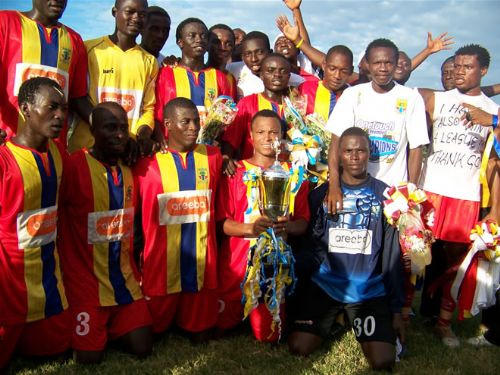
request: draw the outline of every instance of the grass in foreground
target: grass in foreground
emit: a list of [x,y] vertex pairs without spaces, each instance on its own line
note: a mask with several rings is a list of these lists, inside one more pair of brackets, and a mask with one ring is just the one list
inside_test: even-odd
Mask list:
[[[13,361],[10,370],[12,374],[127,374],[260,374],[372,374],[352,333],[348,332],[339,339],[325,344],[324,349],[307,358],[300,358],[289,355],[286,343],[275,347],[256,342],[247,333],[197,346],[192,346],[187,338],[174,334],[166,335],[155,343],[153,355],[145,360],[140,361],[118,351],[109,350],[104,361],[100,365],[90,366],[81,366],[71,360],[64,363],[50,362],[42,364],[18,358]],[[412,321],[411,326],[407,334],[407,356],[395,366],[394,374],[498,374],[500,370],[500,352],[498,347],[474,348],[465,343],[465,339],[478,333],[479,318],[471,319],[455,325],[455,331],[462,340],[462,346],[456,350],[443,347],[433,334],[431,328],[425,326],[420,318],[416,317]]]

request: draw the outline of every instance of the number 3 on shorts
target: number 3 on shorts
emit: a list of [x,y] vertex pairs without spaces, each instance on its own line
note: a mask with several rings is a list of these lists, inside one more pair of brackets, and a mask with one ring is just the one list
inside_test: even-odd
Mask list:
[[76,327],[76,334],[80,336],[84,336],[88,334],[90,330],[89,322],[90,318],[89,314],[86,312],[80,312],[76,317],[77,322],[79,323]]
[[356,337],[360,337],[363,332],[365,336],[369,337],[374,334],[376,325],[375,320],[373,316],[369,315],[370,316],[365,317],[364,321],[360,318],[358,318],[354,319],[353,324],[354,332],[356,336]]

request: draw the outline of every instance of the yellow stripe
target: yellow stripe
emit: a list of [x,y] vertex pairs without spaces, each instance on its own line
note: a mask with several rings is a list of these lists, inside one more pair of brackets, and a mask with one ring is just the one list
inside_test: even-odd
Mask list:
[[[197,275],[197,280],[198,290],[202,289],[204,282],[204,277],[208,244],[208,228],[210,220],[215,219],[210,217],[208,222],[197,222],[196,227],[197,239],[196,243]],[[208,160],[207,149],[205,145],[198,145],[194,154],[194,159],[196,171],[196,190],[205,190],[209,189],[210,183],[209,164]],[[201,175],[205,176],[202,180],[200,177]]]
[[482,186],[481,208],[488,207],[491,205],[490,198],[490,190],[488,185],[487,174],[487,170],[490,154],[493,144],[494,138],[494,134],[491,132],[488,138],[486,144],[483,154],[480,169],[480,182]]
[[[45,302],[45,293],[42,282],[43,270],[43,265],[41,259],[41,248],[24,249],[24,276],[27,293],[27,321],[29,322],[44,318]],[[41,205],[41,179],[36,161],[31,151],[16,146],[9,142],[7,146],[13,154],[19,167],[22,176],[24,193],[24,211],[40,209]]]
[[70,36],[68,31],[65,26],[61,26],[58,31],[59,42],[58,47],[59,47],[58,54],[58,63],[57,61],[58,68],[64,71],[69,72],[71,62],[72,54],[72,46]]
[[176,96],[179,97],[183,97],[191,99],[191,96],[189,80],[187,73],[188,72],[184,69],[179,67],[175,67],[173,70],[174,77],[176,89]]
[[329,116],[329,110],[331,97],[332,93],[327,89],[324,86],[322,82],[319,82],[316,94],[314,110],[314,113],[317,113],[321,115],[323,119],[327,120]]
[[204,104],[206,108],[209,108],[214,100],[218,97],[217,81],[216,70],[214,69],[209,69],[204,72],[205,76],[205,93]]
[[258,107],[259,111],[262,110],[266,109],[273,110],[272,106],[270,101],[266,99],[260,94],[258,94]]
[[[110,281],[108,264],[109,254],[109,243],[98,243],[93,245],[93,260],[94,272],[98,278],[99,299],[101,306],[110,306],[116,304],[113,288]],[[85,156],[89,167],[94,201],[94,212],[105,211],[109,211],[109,196],[107,178],[107,172],[105,167],[95,159],[87,153]]]
[[[142,293],[139,284],[135,278],[131,265],[130,250],[130,239],[124,239],[121,243],[121,248],[120,267],[125,280],[126,286],[131,294],[133,299],[136,300],[142,297]],[[130,168],[120,163],[120,167],[122,171],[123,185],[123,190],[124,203],[123,208],[125,209],[133,207],[133,202],[134,186],[133,177]]]
[[[170,224],[165,227],[167,240],[166,257],[167,282],[166,289],[167,294],[176,293],[181,291],[181,279],[180,254],[181,232],[181,224]],[[164,193],[175,192],[179,192],[179,187],[177,171],[173,155],[170,153],[165,154],[157,153],[156,157],[162,181],[163,191]]]
[[33,63],[40,64],[41,54],[41,44],[39,41],[40,36],[36,22],[33,21],[26,17],[20,17],[21,21],[22,43],[22,61],[25,63]]

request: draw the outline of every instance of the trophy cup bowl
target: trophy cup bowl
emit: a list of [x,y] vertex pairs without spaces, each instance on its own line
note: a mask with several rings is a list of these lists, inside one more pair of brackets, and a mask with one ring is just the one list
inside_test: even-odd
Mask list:
[[262,214],[268,216],[271,220],[276,221],[279,216],[285,216],[288,214],[290,199],[290,178],[289,173],[282,168],[279,162],[275,162],[271,167],[263,172],[261,177],[259,180],[259,190],[260,198],[259,202],[260,208]]

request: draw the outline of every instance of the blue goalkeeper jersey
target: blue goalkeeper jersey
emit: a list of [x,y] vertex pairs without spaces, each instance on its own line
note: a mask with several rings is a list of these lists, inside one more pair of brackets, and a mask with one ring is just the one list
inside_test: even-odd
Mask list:
[[389,226],[383,214],[383,192],[388,185],[370,176],[364,184],[351,186],[341,182],[344,204],[343,212],[333,217],[326,214],[326,210],[323,202],[328,186],[321,186],[310,194],[310,205],[312,214],[309,233],[311,237],[312,251],[317,255],[319,266],[312,274],[312,280],[334,299],[344,303],[355,303],[378,297],[388,296],[392,311],[398,312],[404,301],[402,269],[400,257],[399,240],[397,231]]

